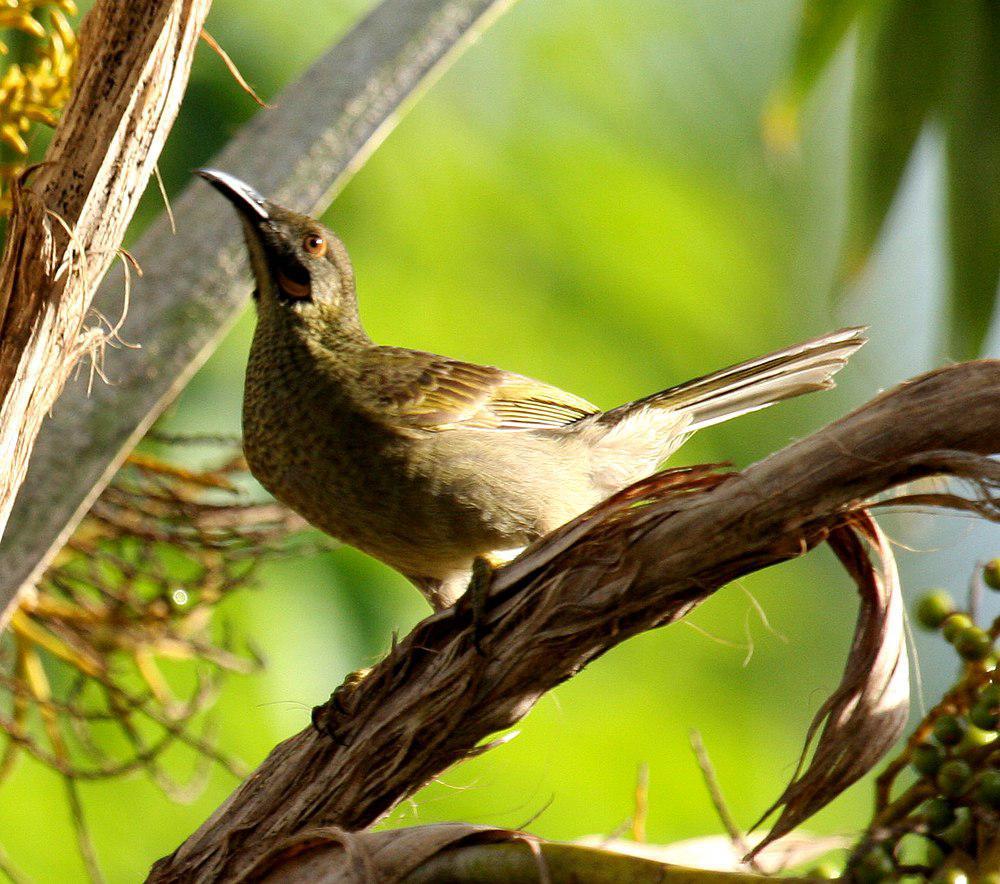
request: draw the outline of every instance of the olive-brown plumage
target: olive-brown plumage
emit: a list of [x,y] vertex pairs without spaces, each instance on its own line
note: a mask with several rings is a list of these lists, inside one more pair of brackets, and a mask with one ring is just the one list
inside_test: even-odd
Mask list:
[[243,413],[245,453],[252,472],[269,491],[321,530],[374,556],[406,575],[437,609],[452,603],[466,588],[477,555],[499,561],[627,485],[651,473],[695,430],[793,396],[833,386],[832,376],[864,341],[862,328],[845,329],[663,391],[605,412],[576,396],[524,376],[427,353],[377,345],[364,332],[358,317],[353,270],[341,241],[314,220],[275,205],[232,176],[207,170],[201,172],[239,211],[256,283],[257,325],[248,363]]

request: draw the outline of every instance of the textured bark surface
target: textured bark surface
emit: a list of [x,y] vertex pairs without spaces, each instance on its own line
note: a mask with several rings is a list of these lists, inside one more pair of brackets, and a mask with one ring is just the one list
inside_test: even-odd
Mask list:
[[[562,884],[756,884],[770,879],[759,874],[686,868],[655,857],[663,849],[644,844],[637,846],[652,857],[614,850],[623,842],[604,848],[572,844],[546,842],[515,831],[452,823],[376,832],[349,832],[335,828],[314,829],[279,845],[248,873],[248,880],[266,884],[356,884],[405,882],[409,884],[534,884],[541,881]],[[798,884],[808,879],[782,877],[782,881]],[[635,841],[624,846],[636,848]],[[795,864],[796,855],[787,857]]]
[[546,538],[494,576],[485,612],[487,636],[482,656],[473,648],[470,611],[460,606],[425,619],[352,690],[340,692],[314,715],[318,725],[337,739],[310,727],[277,746],[252,776],[177,851],[154,866],[151,881],[236,881],[282,840],[321,825],[356,830],[372,824],[448,766],[483,749],[482,741],[519,720],[540,696],[631,635],[675,621],[720,586],[747,573],[802,554],[841,529],[851,512],[880,492],[927,476],[956,476],[973,482],[977,493],[968,500],[941,493],[921,495],[916,502],[965,507],[993,519],[999,518],[1000,464],[987,456],[1000,452],[1000,362],[988,361],[954,366],[920,377],[883,395],[830,426],[723,481],[693,482],[681,494],[648,481],[636,496],[607,504]]
[[[195,46],[212,0],[129,0],[98,0],[81,27],[78,80],[43,163],[16,192],[0,274],[0,533],[5,527],[42,420],[60,392],[71,368],[88,348],[99,344],[100,333],[87,336],[85,325],[94,290],[114,258],[180,106]],[[113,316],[123,309],[120,296]]]
[[[108,349],[103,366],[111,384],[96,383],[89,396],[85,382],[71,382],[42,430],[0,551],[0,624],[20,588],[36,580],[139,439],[209,354],[241,309],[250,290],[239,226],[233,223],[232,210],[201,180],[172,203],[179,230],[174,236],[165,217],[150,227],[132,250],[145,274],[134,285],[131,309],[121,333],[124,340],[141,343],[142,349]],[[211,164],[247,180],[282,203],[309,212],[324,208],[398,121],[409,99],[439,73],[512,0],[385,0],[272,103],[249,122]],[[104,285],[94,303],[107,317],[120,315],[122,284],[116,281]],[[107,3],[113,7],[170,6],[164,3]],[[30,386],[20,385],[22,395],[31,396]],[[28,452],[22,444],[19,470]],[[20,413],[23,403],[12,404],[12,413]],[[6,451],[0,449],[0,464],[6,465]]]

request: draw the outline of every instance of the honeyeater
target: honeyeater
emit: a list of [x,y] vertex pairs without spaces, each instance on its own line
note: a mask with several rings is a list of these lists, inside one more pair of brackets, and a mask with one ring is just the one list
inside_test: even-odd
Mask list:
[[650,474],[695,431],[800,394],[833,387],[832,377],[865,341],[862,328],[843,329],[655,393],[607,411],[551,385],[501,369],[371,341],[359,320],[353,268],[342,241],[314,219],[278,206],[235,177],[217,170],[199,172],[234,205],[241,221],[256,287],[257,322],[247,366],[243,410],[244,451],[251,471],[265,488],[319,529],[392,566],[417,586],[436,610],[452,604],[467,588],[474,561],[497,563],[626,486]]

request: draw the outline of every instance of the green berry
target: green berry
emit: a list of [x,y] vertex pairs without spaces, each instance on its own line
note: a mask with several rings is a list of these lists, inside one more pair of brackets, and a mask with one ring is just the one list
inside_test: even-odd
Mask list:
[[975,791],[976,800],[982,804],[994,810],[1000,810],[1000,770],[987,770],[980,774],[977,780]]
[[962,631],[955,640],[955,646],[961,656],[968,661],[980,661],[985,659],[992,649],[992,640],[988,634],[980,628],[973,626]]
[[954,642],[962,631],[973,626],[973,622],[967,614],[961,613],[954,613],[945,619],[942,626],[942,631],[946,640],[950,642]]
[[922,814],[925,821],[932,832],[939,832],[945,829],[953,823],[956,817],[954,807],[947,799],[939,797],[930,800],[924,806]]
[[994,742],[997,738],[996,732],[983,729],[973,724],[968,727],[965,735],[955,751],[961,754],[968,750],[978,748]]
[[958,868],[953,867],[943,871],[938,874],[933,878],[934,884],[968,884],[968,876],[965,872]]
[[954,847],[963,848],[970,843],[972,835],[972,817],[967,808],[963,807],[956,810],[956,821],[949,827],[941,833],[942,839]]
[[983,579],[985,584],[989,587],[995,590],[1000,590],[1000,558],[995,558],[986,564],[983,570]]
[[977,728],[981,728],[985,731],[996,731],[1000,722],[1000,707],[993,705],[989,705],[980,700],[971,709],[969,715],[970,720]]
[[934,737],[944,746],[956,746],[962,739],[968,726],[963,720],[953,715],[943,715],[934,723],[933,730]]
[[808,872],[808,877],[817,879],[832,880],[837,879],[841,877],[842,871],[837,865],[829,862],[822,862]]
[[924,743],[917,746],[914,750],[911,763],[918,772],[926,776],[934,776],[938,771],[944,759],[943,753],[939,747],[931,743]]
[[952,759],[943,763],[937,774],[936,782],[942,793],[948,796],[956,796],[962,793],[967,787],[972,776],[972,771],[968,763],[959,759]]
[[990,683],[985,686],[980,693],[979,698],[979,702],[991,707],[1000,707],[1000,684],[996,683]]
[[894,861],[883,847],[878,846],[872,848],[860,861],[855,872],[855,879],[862,884],[874,884],[889,879],[894,879],[896,871]]
[[943,590],[935,590],[925,594],[918,600],[915,612],[917,620],[921,625],[930,630],[937,629],[955,610],[954,602],[950,594]]
[[945,855],[940,844],[934,841],[925,840],[925,854],[924,861],[925,865],[932,869],[938,868],[944,861]]

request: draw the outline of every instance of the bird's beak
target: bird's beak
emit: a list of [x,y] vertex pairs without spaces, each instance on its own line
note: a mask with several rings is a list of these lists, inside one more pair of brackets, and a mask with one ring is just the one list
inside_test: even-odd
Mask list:
[[233,204],[237,211],[248,220],[256,224],[270,219],[267,201],[263,196],[247,184],[234,176],[218,170],[205,168],[196,170],[196,173],[207,181]]

